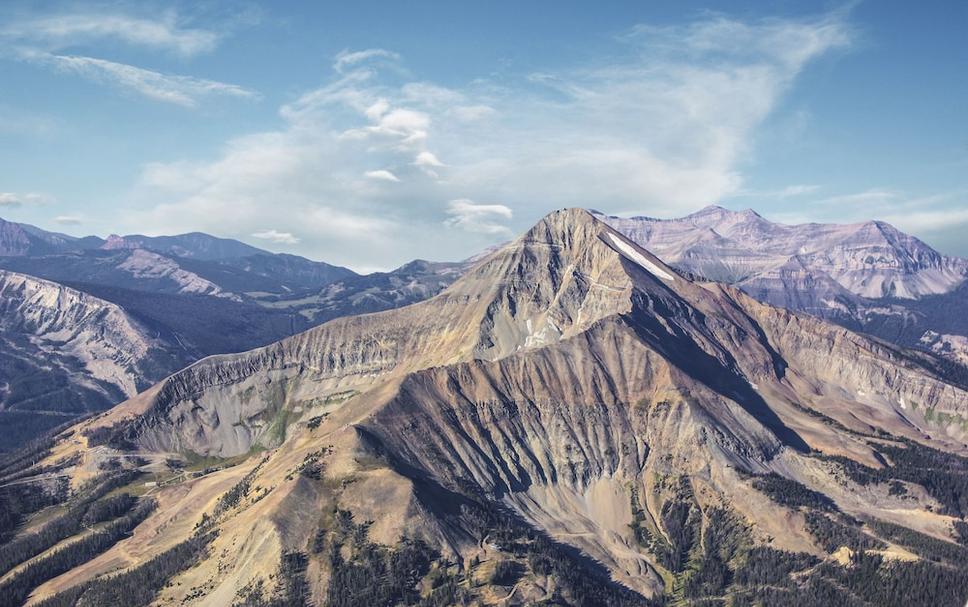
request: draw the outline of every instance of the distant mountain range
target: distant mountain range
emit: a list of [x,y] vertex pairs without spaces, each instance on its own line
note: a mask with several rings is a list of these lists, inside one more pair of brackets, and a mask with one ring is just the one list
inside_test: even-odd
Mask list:
[[[458,277],[467,263],[412,262],[394,271],[361,276],[349,269],[288,254],[276,254],[233,240],[197,233],[174,236],[148,237],[140,235],[78,238],[0,219],[0,338],[8,347],[0,356],[0,450],[11,447],[77,415],[105,409],[197,359],[214,354],[243,351],[273,342],[338,316],[385,310],[432,296]],[[112,328],[96,329],[101,318],[110,318]]]
[[[687,276],[585,210],[567,209],[549,214],[519,238],[493,251],[430,300],[382,312],[339,318],[258,349],[200,360],[111,409],[0,462],[0,542],[12,538],[0,553],[0,593],[6,604],[63,605],[533,605],[643,607],[732,605],[817,607],[908,606],[962,607],[968,590],[968,382],[947,376],[933,355],[896,346],[806,314],[761,303],[734,286]],[[873,280],[897,292],[930,284],[881,269]],[[854,274],[845,280],[859,290],[868,287]]]
[[308,288],[316,288],[340,279],[357,276],[353,270],[288,254],[275,254],[235,240],[220,238],[201,233],[153,237],[137,235],[122,236],[112,235],[105,239],[94,236],[79,238],[42,230],[37,227],[0,220],[0,254],[5,268],[55,280],[70,280],[78,282],[103,282],[118,286],[130,286],[163,292],[198,293],[212,295],[241,295],[247,291],[285,293]]
[[804,311],[905,346],[930,349],[953,360],[968,363],[968,259],[942,255],[923,242],[879,220],[847,225],[819,224],[786,225],[768,221],[753,210],[733,211],[712,205],[684,218],[668,219],[595,215],[675,267],[703,279],[733,284],[760,301],[794,310]]
[[[436,295],[473,266],[475,259],[450,263],[415,260],[393,271],[359,275],[349,269],[296,256],[268,252],[237,241],[197,233],[149,238],[141,235],[78,238],[0,219],[0,263],[4,284],[0,338],[10,345],[0,369],[0,449],[9,448],[75,415],[104,409],[199,358],[263,346],[338,317],[380,311],[404,306]],[[968,374],[968,260],[939,254],[923,242],[879,221],[845,225],[812,224],[788,226],[768,221],[751,210],[736,212],[713,206],[679,219],[621,218],[592,213],[678,270],[696,278],[733,284],[761,302],[809,313],[904,346],[932,352],[951,362],[953,375]],[[93,336],[82,319],[96,316],[64,313],[65,292],[93,309],[107,310],[131,341],[151,344],[150,354],[113,363],[124,372],[98,372],[113,332]],[[60,348],[56,365],[50,362],[63,331],[83,336]],[[51,331],[49,320],[55,317],[63,326]],[[46,377],[59,388],[29,378]]]

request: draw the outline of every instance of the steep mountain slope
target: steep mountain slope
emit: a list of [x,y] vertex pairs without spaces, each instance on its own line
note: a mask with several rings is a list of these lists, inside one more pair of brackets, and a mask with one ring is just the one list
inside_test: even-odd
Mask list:
[[[434,264],[418,261],[392,272],[360,277],[348,270],[287,255],[259,255],[215,262],[167,256],[143,249],[95,250],[56,255],[0,257],[0,267],[12,268],[29,275],[47,279],[114,304],[158,339],[158,347],[166,351],[168,364],[151,367],[151,374],[136,378],[142,388],[193,361],[208,355],[243,351],[276,341],[330,319],[349,314],[378,311],[412,303],[438,293],[466,268],[466,264]],[[26,374],[19,388],[20,399],[43,400],[43,406],[34,407],[51,413],[74,414],[82,410],[102,410],[134,392],[117,393],[113,399],[102,396],[77,402],[53,397],[45,382],[27,381]],[[35,413],[10,411],[0,418],[0,450],[7,450],[65,419]],[[84,367],[69,373],[62,367],[48,368],[49,381],[80,391],[80,382],[96,381],[94,377],[86,378]],[[13,342],[32,338],[20,323],[8,323],[0,327],[0,338]]]
[[[2,464],[5,479],[68,474],[75,489],[68,507],[85,508],[85,488],[107,482],[104,471],[139,467],[143,475],[127,491],[152,478],[144,521],[122,517],[113,525],[131,536],[77,542],[61,553],[41,554],[59,535],[42,528],[27,554],[40,555],[0,580],[2,595],[46,605],[106,605],[119,595],[130,605],[397,604],[609,605],[656,604],[883,605],[963,605],[968,589],[964,542],[968,509],[968,423],[968,391],[944,382],[917,355],[809,317],[761,304],[729,286],[692,282],[583,210],[553,212],[517,241],[491,254],[438,296],[405,308],[333,321],[264,348],[202,360],[101,416]],[[31,526],[44,502],[7,516]]]
[[[942,255],[921,241],[879,221],[847,225],[823,224],[784,225],[770,222],[751,210],[736,212],[713,206],[679,219],[663,220],[645,217],[624,218],[596,215],[676,268],[710,279],[734,284],[760,301],[817,315],[857,330],[862,330],[909,347],[917,347],[927,332],[949,334],[930,310],[934,301],[956,291],[968,278],[968,260]],[[954,351],[955,357],[968,355]]]
[[0,418],[5,428],[4,442],[9,448],[31,432],[18,431],[21,422],[28,420],[26,430],[36,430],[58,425],[80,414],[101,410],[149,386],[175,368],[192,360],[113,304],[62,285],[11,272],[0,271]]

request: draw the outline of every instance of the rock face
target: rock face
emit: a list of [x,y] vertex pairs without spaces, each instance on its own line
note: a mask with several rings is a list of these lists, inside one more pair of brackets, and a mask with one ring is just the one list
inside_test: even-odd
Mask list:
[[175,365],[187,361],[173,356],[171,351],[176,349],[153,336],[151,331],[113,304],[58,284],[11,272],[0,271],[0,337],[3,363],[0,368],[0,408],[5,412],[36,412],[54,415],[68,415],[100,410],[149,386]]
[[[946,328],[916,302],[938,298],[955,291],[966,282],[968,260],[942,255],[921,241],[879,221],[847,225],[825,224],[782,225],[768,221],[751,210],[737,212],[713,206],[679,219],[665,220],[643,217],[622,218],[602,215],[598,217],[675,267],[708,279],[733,284],[762,302],[812,314],[915,348],[926,331],[943,332]],[[897,324],[908,326],[900,337]],[[958,352],[954,356],[963,358],[968,352]]]
[[[209,525],[220,530],[207,552],[160,590],[157,600],[220,606],[254,591],[285,597],[295,583],[320,604],[392,586],[387,574],[371,574],[378,543],[389,546],[387,560],[423,541],[435,551],[436,560],[402,585],[449,605],[440,588],[483,603],[637,604],[666,593],[688,602],[742,591],[771,604],[789,604],[800,583],[811,593],[835,579],[840,569],[804,570],[834,551],[885,547],[884,520],[948,541],[963,512],[950,493],[906,475],[904,453],[953,458],[944,466],[965,466],[965,461],[927,446],[955,453],[968,450],[968,391],[946,382],[917,355],[815,318],[762,304],[733,287],[692,281],[584,210],[555,211],[517,240],[492,253],[436,297],[404,308],[336,320],[258,350],[203,359],[59,440],[47,462],[77,454],[76,475],[107,452],[138,452],[142,457],[249,458],[240,473],[227,469],[200,480],[174,484],[158,493],[159,509],[138,532],[74,572],[47,582],[34,597],[57,593],[123,564],[136,564]],[[740,569],[764,554],[775,559],[767,579]],[[244,479],[218,501],[208,488],[244,474]],[[883,584],[894,588],[898,567],[885,569]]]

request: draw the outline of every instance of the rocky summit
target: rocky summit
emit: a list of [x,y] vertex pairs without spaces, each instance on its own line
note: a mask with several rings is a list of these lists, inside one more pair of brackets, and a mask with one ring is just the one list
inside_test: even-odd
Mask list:
[[737,288],[686,276],[586,210],[552,212],[521,237],[488,255],[436,297],[406,307],[332,321],[254,351],[205,358],[117,406],[4,460],[0,600],[3,604],[68,605],[959,605],[968,591],[968,391],[930,355],[887,344],[817,318],[760,303]]

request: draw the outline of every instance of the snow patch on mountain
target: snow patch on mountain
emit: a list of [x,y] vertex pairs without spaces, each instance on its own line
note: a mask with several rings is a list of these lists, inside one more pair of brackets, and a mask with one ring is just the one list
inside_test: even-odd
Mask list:
[[648,259],[633,247],[629,244],[609,231],[608,236],[613,245],[618,248],[623,255],[640,266],[653,275],[667,281],[674,281],[674,277]]

